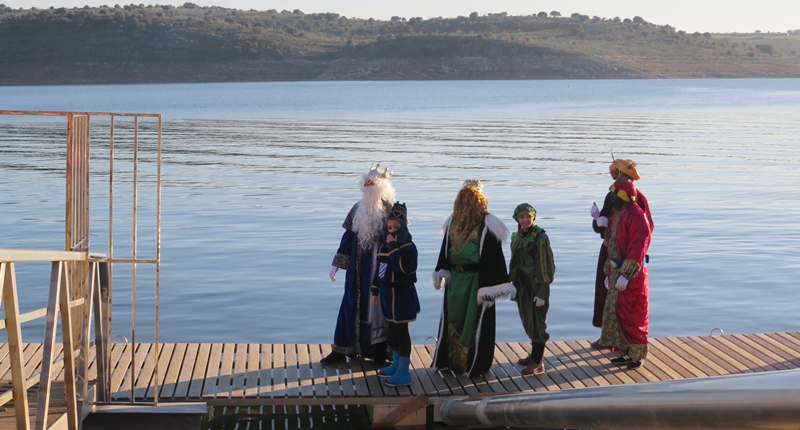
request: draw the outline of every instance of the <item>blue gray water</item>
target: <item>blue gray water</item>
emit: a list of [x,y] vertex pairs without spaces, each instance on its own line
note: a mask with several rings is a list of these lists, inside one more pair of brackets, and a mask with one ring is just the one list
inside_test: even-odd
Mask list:
[[[408,203],[411,230],[420,252],[418,289],[423,311],[411,328],[414,343],[436,334],[442,295],[429,282],[441,239],[439,230],[464,179],[482,179],[491,210],[514,228],[511,212],[518,203],[529,202],[539,211],[537,222],[551,237],[557,267],[548,322],[552,339],[595,339],[600,331],[591,326],[594,270],[601,240],[591,231],[589,209],[593,201],[601,202],[609,185],[610,153],[637,161],[643,179],[636,184],[648,196],[656,225],[650,253],[651,336],[705,335],[718,326],[728,333],[798,330],[800,309],[800,202],[800,80],[630,80],[610,81],[317,82],[100,86],[0,87],[0,109],[151,112],[164,114],[163,223],[160,332],[162,341],[330,343],[342,291],[342,278],[332,284],[326,277],[342,231],[340,222],[360,195],[355,180],[376,161],[391,169],[399,200]],[[60,249],[63,245],[64,119],[0,117],[0,247]],[[93,230],[93,245],[105,250],[105,119],[96,119],[92,215],[100,227]],[[23,310],[45,306],[48,277],[47,267],[19,265]],[[130,274],[121,268],[115,271],[114,333],[130,336]],[[137,341],[152,338],[152,288],[145,267],[138,278]],[[498,303],[498,341],[525,340],[513,302]],[[115,228],[130,231],[129,200],[115,200]],[[152,185],[142,185],[141,214],[152,215]],[[33,321],[26,329],[26,340],[37,341],[42,327]],[[130,254],[128,239],[120,237],[114,254]],[[151,238],[152,222],[138,226],[144,238]],[[140,246],[140,254],[153,254],[150,244]]]

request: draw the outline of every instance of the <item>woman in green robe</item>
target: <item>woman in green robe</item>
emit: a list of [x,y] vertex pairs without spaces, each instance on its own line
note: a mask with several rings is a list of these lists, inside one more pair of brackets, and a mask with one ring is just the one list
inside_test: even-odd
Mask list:
[[433,279],[437,290],[445,285],[445,291],[433,367],[441,370],[450,369],[457,373],[468,373],[470,377],[478,376],[490,368],[493,360],[495,341],[495,301],[515,295],[515,290],[509,279],[501,244],[508,239],[509,233],[503,222],[487,211],[488,202],[483,193],[480,181],[465,181],[456,199],[453,212],[443,223],[444,237]]

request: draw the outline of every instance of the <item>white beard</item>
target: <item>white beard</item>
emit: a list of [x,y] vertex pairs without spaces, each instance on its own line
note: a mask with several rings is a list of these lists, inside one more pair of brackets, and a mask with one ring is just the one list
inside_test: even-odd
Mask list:
[[352,230],[358,234],[358,242],[362,249],[366,249],[375,246],[378,242],[383,224],[387,215],[384,201],[391,203],[394,199],[395,195],[395,191],[388,179],[378,178],[373,177],[372,179],[374,186],[364,187],[364,177],[359,182],[363,194],[353,219]]

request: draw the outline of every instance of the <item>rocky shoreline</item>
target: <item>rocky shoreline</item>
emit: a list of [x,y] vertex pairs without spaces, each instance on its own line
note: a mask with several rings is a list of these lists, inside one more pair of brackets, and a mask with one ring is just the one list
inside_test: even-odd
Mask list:
[[76,64],[36,66],[17,65],[13,66],[0,66],[0,85],[48,85],[213,82],[361,80],[492,80],[515,79],[612,79],[649,77],[639,71],[611,63],[601,58],[590,58],[581,55],[545,53],[540,55],[509,59],[500,59],[477,56],[430,59],[388,58],[375,59],[341,58],[330,61],[302,59],[244,61],[220,63],[162,63],[150,64],[129,62],[117,64],[80,63]]

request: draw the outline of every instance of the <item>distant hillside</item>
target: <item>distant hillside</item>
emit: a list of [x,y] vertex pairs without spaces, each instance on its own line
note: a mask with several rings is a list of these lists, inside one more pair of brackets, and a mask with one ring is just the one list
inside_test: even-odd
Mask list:
[[365,79],[490,79],[744,77],[800,77],[800,35],[778,34],[720,35],[681,32],[668,25],[655,25],[637,16],[632,19],[590,17],[576,13],[564,18],[556,11],[526,16],[509,16],[505,13],[429,19],[393,17],[390,21],[349,19],[335,13],[307,14],[300,11],[246,11],[186,3],[179,7],[134,5],[92,8],[12,9],[0,4],[0,84],[171,82]]

